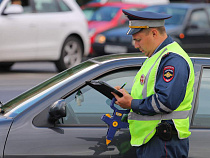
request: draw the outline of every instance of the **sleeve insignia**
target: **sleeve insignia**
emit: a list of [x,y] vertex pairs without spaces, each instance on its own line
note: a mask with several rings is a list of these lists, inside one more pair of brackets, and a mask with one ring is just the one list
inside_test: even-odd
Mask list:
[[174,67],[172,66],[165,66],[163,72],[163,78],[165,82],[169,82],[173,79],[174,75]]

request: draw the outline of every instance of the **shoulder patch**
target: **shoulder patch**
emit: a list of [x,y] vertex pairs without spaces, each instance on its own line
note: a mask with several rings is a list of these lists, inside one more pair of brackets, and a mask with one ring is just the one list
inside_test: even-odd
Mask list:
[[174,75],[175,70],[174,72],[175,68],[172,66],[165,66],[163,70],[163,78],[165,82],[169,82],[173,79]]

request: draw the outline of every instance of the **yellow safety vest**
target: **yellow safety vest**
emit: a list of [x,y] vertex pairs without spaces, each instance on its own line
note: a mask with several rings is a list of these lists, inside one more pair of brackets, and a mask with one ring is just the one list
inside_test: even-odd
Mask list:
[[[154,91],[155,86],[157,71],[161,60],[164,55],[168,53],[175,53],[183,57],[189,65],[190,71],[188,82],[186,89],[186,93],[184,99],[181,103],[177,109],[167,114],[157,114],[153,116],[137,114],[131,110],[128,116],[128,120],[131,137],[131,146],[139,146],[148,142],[155,134],[157,125],[163,120],[172,120],[178,133],[178,138],[183,139],[189,137],[191,133],[189,130],[189,112],[191,109],[191,103],[193,99],[194,71],[193,65],[190,58],[185,51],[181,48],[177,42],[173,42],[162,49],[152,56],[146,60],[140,70],[137,74],[134,80],[135,80],[132,88],[131,95],[134,99],[142,99],[150,96],[154,94],[155,96],[155,89]],[[141,76],[145,76],[144,81],[144,85],[140,83]],[[154,99],[152,97],[152,105],[156,106]],[[160,106],[166,107],[160,101]]]

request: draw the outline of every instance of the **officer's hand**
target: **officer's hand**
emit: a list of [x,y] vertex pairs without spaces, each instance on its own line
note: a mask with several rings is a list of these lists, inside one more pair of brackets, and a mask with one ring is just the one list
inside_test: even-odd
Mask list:
[[[114,88],[119,91],[121,88],[122,90],[121,86],[115,86]],[[124,88],[123,88],[125,92],[129,94]]]
[[132,99],[133,99],[131,95],[129,94],[128,93],[125,89],[119,89],[118,91],[122,93],[123,95],[123,97],[120,97],[116,94],[112,92],[111,93],[113,94],[117,101],[115,103],[119,105],[121,107],[125,109],[131,109],[131,103]]

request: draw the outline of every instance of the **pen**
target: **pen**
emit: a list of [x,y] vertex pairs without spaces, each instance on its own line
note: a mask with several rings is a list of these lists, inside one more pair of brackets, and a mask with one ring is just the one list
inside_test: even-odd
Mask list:
[[122,89],[127,83],[126,81],[121,87],[120,89]]

